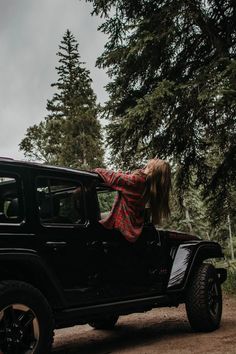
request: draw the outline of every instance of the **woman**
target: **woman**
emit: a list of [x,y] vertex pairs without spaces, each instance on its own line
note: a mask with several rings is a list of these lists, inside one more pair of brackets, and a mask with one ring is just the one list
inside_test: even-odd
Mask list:
[[135,242],[140,235],[144,224],[145,205],[149,203],[152,216],[152,222],[156,224],[160,223],[163,217],[168,217],[170,213],[169,204],[169,193],[171,185],[171,175],[170,166],[166,161],[157,158],[149,160],[144,169],[137,170],[131,173],[116,172],[100,168],[95,169],[95,172],[97,172],[107,185],[119,192],[113,205],[111,212],[107,218],[100,221],[103,226],[108,229],[116,229],[120,231],[128,241]]

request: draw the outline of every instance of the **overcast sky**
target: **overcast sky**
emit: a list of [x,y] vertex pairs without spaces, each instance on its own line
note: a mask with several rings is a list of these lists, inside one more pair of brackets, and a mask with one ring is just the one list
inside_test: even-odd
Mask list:
[[70,29],[79,43],[79,49],[81,60],[86,62],[86,67],[90,70],[93,81],[93,87],[99,102],[104,102],[107,97],[104,87],[108,80],[104,71],[95,67],[96,58],[102,53],[105,42],[105,38],[103,34],[97,31],[100,19],[90,15],[92,8],[85,0],[0,0],[0,156],[16,158],[23,158],[23,154],[19,150],[18,145],[24,136],[27,128],[43,119],[46,115],[46,101],[52,97],[54,90],[49,85],[57,80],[57,76],[55,68],[58,62],[57,52],[59,44],[66,29]]

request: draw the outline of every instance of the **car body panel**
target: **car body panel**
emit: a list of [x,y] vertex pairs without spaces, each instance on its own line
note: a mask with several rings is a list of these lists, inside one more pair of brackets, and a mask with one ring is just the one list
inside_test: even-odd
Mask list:
[[202,241],[198,240],[198,241],[185,242],[185,243],[179,245],[174,256],[173,263],[168,283],[167,291],[178,289],[183,289],[186,287],[188,279],[189,278],[194,266],[200,262],[202,262],[206,259],[223,257],[222,251],[220,246],[217,242]]
[[[203,241],[199,237],[176,231],[158,229],[147,220],[140,238],[134,243],[129,243],[117,230],[107,230],[99,223],[103,214],[98,195],[99,191],[111,192],[96,173],[92,172],[0,158],[0,280],[13,279],[29,282],[40,290],[48,300],[54,312],[58,327],[78,323],[83,323],[103,312],[121,314],[147,310],[159,306],[175,306],[184,301],[184,294],[196,266],[208,258],[223,257],[220,245],[214,242]],[[42,214],[41,196],[47,199],[50,212],[55,212],[53,205],[56,200],[59,212],[65,212],[67,203],[70,199],[72,211],[82,208],[84,221],[65,221],[60,213],[60,219],[46,219]],[[14,206],[17,201],[17,216],[9,212],[10,205]],[[78,187],[80,195],[80,205],[73,198]],[[66,187],[57,191],[56,186],[61,180]],[[218,271],[222,282],[225,278],[225,270]],[[1,176],[12,177],[1,184]],[[70,182],[75,187],[67,188]]]

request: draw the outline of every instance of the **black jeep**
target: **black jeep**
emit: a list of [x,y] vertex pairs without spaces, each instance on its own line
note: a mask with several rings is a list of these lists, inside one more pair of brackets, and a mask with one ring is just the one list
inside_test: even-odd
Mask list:
[[179,232],[156,229],[147,219],[142,235],[135,244],[131,244],[117,231],[107,231],[98,221],[109,212],[116,193],[105,185],[96,173],[11,160],[0,158],[0,352],[5,354],[18,353],[32,353],[45,354],[50,352],[53,340],[53,329],[88,323],[96,329],[108,329],[114,326],[120,315],[148,311],[155,307],[168,306],[177,306],[181,303],[186,303],[187,314],[192,328],[199,331],[213,331],[220,325],[222,307],[221,284],[226,278],[226,271],[222,269],[215,269],[213,265],[205,263],[205,259],[223,257],[220,244],[202,240],[198,237]]

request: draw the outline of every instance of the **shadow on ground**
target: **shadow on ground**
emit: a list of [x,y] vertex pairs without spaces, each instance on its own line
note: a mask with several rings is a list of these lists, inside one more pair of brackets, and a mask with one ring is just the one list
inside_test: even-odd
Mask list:
[[114,330],[108,331],[96,331],[87,325],[83,326],[77,326],[65,329],[57,330],[55,338],[54,349],[54,354],[108,354],[112,353],[117,354],[164,354],[168,353],[177,354],[187,354],[191,353],[198,354],[220,354],[224,353],[231,354],[236,354],[236,297],[224,296],[224,305],[223,316],[220,329],[209,333],[197,333],[192,331],[188,322],[185,309],[182,304],[177,308],[171,308],[155,309],[149,312],[141,314],[134,314],[120,318]]
[[193,336],[194,334],[191,330],[187,321],[182,321],[170,320],[154,324],[150,324],[150,320],[144,321],[142,319],[142,327],[136,323],[124,324],[126,323],[118,323],[114,330],[110,331],[97,331],[92,329],[88,329],[84,332],[80,333],[79,329],[73,334],[73,338],[68,338],[63,348],[57,349],[55,347],[55,353],[60,354],[75,354],[79,353],[94,354],[106,354],[114,352],[121,352],[127,349],[133,348],[134,351],[136,346],[138,348],[143,345],[150,345],[155,344],[157,345],[162,341],[172,337],[176,338],[183,336]]

